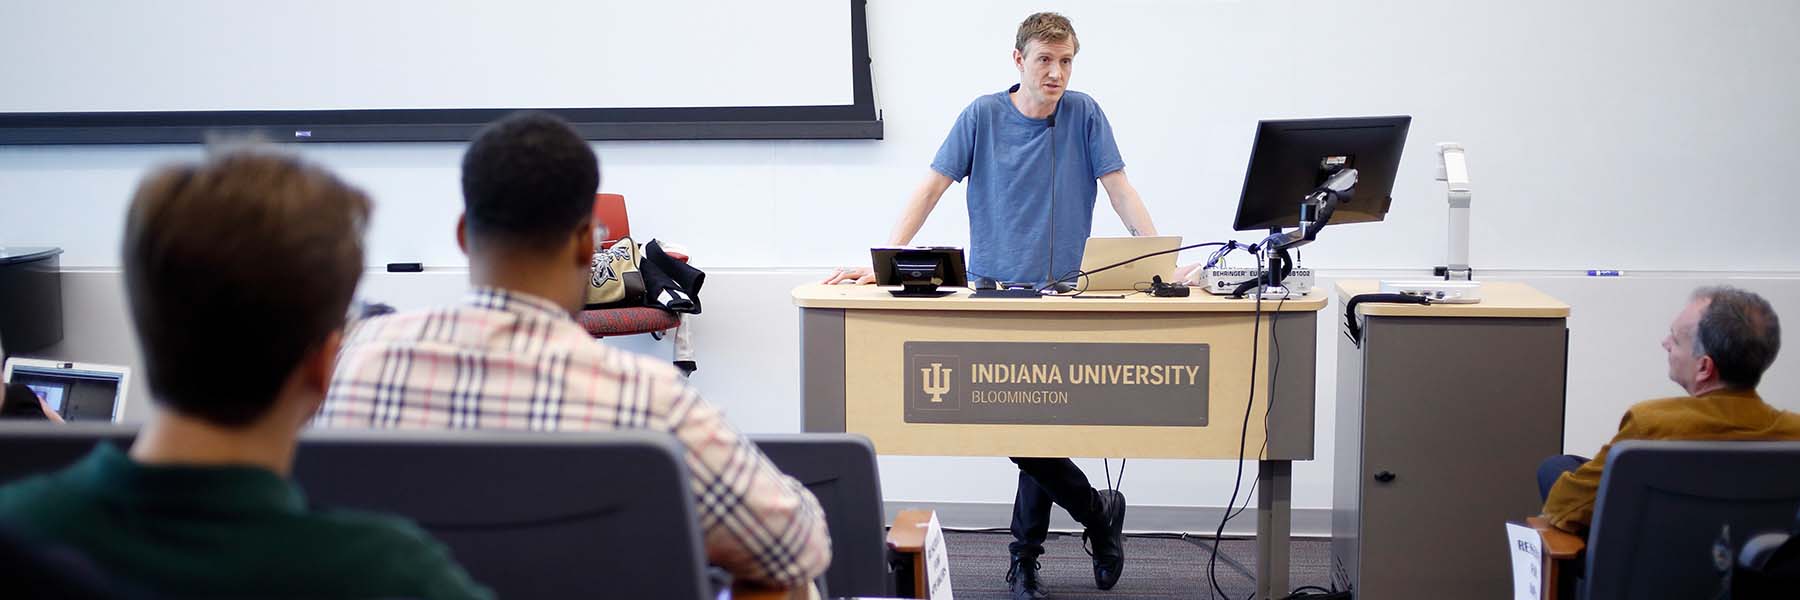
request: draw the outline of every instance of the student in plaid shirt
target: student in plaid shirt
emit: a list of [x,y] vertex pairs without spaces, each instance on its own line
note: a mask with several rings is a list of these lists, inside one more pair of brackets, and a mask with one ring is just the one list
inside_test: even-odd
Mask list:
[[466,152],[462,166],[464,213],[457,227],[457,241],[468,256],[472,289],[460,304],[381,316],[358,323],[347,335],[326,402],[315,423],[327,427],[431,429],[525,429],[546,432],[645,429],[671,432],[684,447],[709,561],[743,580],[789,587],[802,585],[826,571],[831,555],[823,513],[815,497],[797,481],[785,475],[725,420],[718,409],[701,399],[672,364],[597,344],[573,318],[584,302],[595,235],[591,212],[599,181],[599,164],[590,147],[563,121],[546,113],[517,113],[485,128]]

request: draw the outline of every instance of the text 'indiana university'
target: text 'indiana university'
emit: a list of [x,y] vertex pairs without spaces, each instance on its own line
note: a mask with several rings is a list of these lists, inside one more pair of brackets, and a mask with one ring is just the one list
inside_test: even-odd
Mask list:
[[1057,384],[1086,385],[1198,385],[1200,374],[1204,367],[1199,365],[1165,364],[1142,365],[1122,364],[1108,364],[992,363],[971,363],[970,382],[974,384]]

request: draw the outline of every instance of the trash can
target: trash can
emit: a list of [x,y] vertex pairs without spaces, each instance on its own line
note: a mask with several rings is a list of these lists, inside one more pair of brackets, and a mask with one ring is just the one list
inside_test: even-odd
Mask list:
[[9,356],[41,350],[63,340],[63,315],[60,264],[62,249],[46,247],[0,247],[0,350]]

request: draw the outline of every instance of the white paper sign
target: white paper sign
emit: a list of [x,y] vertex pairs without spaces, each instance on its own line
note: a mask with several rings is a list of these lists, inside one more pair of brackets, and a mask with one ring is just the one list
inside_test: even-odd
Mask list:
[[1513,574],[1513,599],[1518,600],[1541,600],[1543,582],[1541,536],[1533,528],[1511,523],[1506,524]]
[[953,600],[948,557],[942,527],[934,511],[929,521],[924,544],[924,552],[928,597],[932,600]]

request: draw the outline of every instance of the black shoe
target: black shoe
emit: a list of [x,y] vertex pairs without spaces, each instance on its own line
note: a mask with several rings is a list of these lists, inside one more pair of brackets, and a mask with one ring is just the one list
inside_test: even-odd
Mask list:
[[1012,600],[1042,600],[1047,598],[1047,591],[1039,580],[1038,575],[1039,564],[1035,557],[1026,557],[1014,556],[1005,579],[1009,586]]
[[1100,525],[1086,528],[1083,533],[1084,544],[1089,546],[1088,553],[1092,557],[1096,587],[1104,591],[1114,587],[1121,575],[1125,560],[1123,546],[1123,524],[1127,503],[1121,493],[1108,489],[1097,492],[1104,521]]

